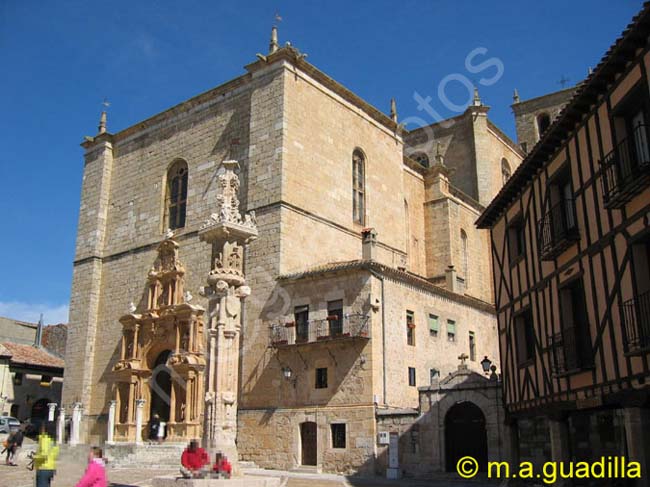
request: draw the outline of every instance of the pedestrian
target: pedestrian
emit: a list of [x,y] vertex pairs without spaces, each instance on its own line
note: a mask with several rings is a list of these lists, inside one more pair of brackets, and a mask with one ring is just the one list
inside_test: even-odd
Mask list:
[[23,443],[24,435],[21,427],[9,436],[7,440],[6,455],[6,465],[17,466],[18,455]]
[[40,425],[40,432],[38,438],[38,445],[37,450],[33,457],[34,468],[36,469],[36,487],[49,487],[56,472],[56,462],[59,452],[59,448],[47,430],[45,421]]
[[180,472],[184,478],[205,478],[207,474],[207,468],[209,468],[209,458],[207,452],[202,448],[198,446],[198,441],[194,439],[190,441],[188,447],[183,452],[181,458],[181,467]]
[[157,433],[157,440],[159,444],[162,443],[165,435],[166,423],[163,421],[159,421]]
[[98,447],[92,447],[90,450],[88,460],[88,465],[83,476],[75,487],[108,487],[106,476],[105,463],[103,457],[102,449]]
[[158,434],[160,427],[160,419],[158,414],[154,414],[153,418],[150,420],[149,425],[149,440],[152,441],[158,441],[158,438],[159,434]]

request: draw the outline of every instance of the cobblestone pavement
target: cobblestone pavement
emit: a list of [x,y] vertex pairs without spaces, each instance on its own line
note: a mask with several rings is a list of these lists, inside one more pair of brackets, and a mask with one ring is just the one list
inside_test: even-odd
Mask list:
[[[494,486],[498,484],[481,481],[463,481],[454,475],[444,475],[437,479],[415,481],[406,479],[398,481],[388,481],[384,479],[369,479],[347,478],[341,476],[322,474],[312,474],[272,471],[250,470],[248,474],[281,477],[281,487],[441,487],[450,485],[454,487],[478,487],[482,485],[489,485]],[[156,487],[152,480],[156,476],[175,474],[178,470],[126,469],[117,469],[107,468],[110,487]],[[0,465],[0,486],[7,487],[34,487],[34,472],[29,471],[26,467],[27,459],[24,453],[19,460],[19,466],[13,467],[4,465],[4,457]],[[76,459],[66,458],[59,462],[57,473],[51,487],[73,487],[77,482],[83,473],[85,466],[83,459]]]

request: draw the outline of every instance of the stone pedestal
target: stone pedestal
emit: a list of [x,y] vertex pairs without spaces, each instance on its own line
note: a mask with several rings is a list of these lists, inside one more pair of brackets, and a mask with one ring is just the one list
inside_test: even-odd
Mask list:
[[136,399],[136,415],[135,420],[136,424],[135,431],[136,440],[135,441],[138,445],[143,443],[142,433],[143,419],[143,411],[144,405],[146,401],[143,399]]
[[281,483],[281,478],[262,477],[250,476],[240,478],[228,479],[185,479],[172,476],[166,476],[164,477],[158,477],[154,479],[153,484],[157,487],[218,487],[222,486],[227,487],[280,487]]
[[60,408],[58,420],[57,425],[57,444],[61,445],[64,443],[65,435],[65,410],[62,408]]
[[77,402],[73,404],[72,409],[72,413],[70,435],[69,444],[73,446],[79,444],[80,436],[81,417],[82,411],[82,404]]
[[116,411],[116,405],[117,401],[112,399],[109,403],[109,408],[107,430],[107,437],[106,444],[113,444],[114,442],[115,417]]

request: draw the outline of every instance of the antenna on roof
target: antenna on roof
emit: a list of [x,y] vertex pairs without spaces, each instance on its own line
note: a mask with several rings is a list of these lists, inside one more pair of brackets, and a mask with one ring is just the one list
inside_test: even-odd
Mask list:
[[41,313],[37,328],[34,346],[38,348],[42,347],[41,346],[42,334],[44,324],[43,323],[43,313]]

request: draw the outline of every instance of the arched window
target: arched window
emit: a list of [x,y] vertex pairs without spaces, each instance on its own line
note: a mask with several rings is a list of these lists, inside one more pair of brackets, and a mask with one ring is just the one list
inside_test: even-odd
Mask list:
[[541,138],[543,134],[548,128],[549,127],[551,122],[550,117],[548,113],[542,113],[537,116],[537,122],[538,132],[539,138]]
[[460,232],[461,244],[462,259],[463,273],[463,277],[465,281],[465,286],[467,286],[469,279],[469,268],[468,243],[467,234],[462,228]]
[[502,181],[505,186],[506,181],[507,182],[511,175],[511,171],[510,166],[506,158],[502,158],[501,162],[502,176]]
[[430,163],[429,160],[428,156],[424,153],[420,152],[418,152],[411,155],[411,158],[417,162],[421,165],[426,168],[428,168]]
[[188,178],[188,169],[186,161],[178,160],[170,168],[167,173],[166,198],[166,214],[167,228],[174,229],[185,227]]
[[354,222],[363,225],[365,224],[365,158],[363,154],[360,150],[355,150],[353,153],[352,163],[353,177],[353,216]]

